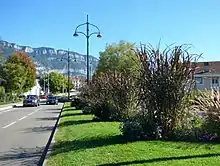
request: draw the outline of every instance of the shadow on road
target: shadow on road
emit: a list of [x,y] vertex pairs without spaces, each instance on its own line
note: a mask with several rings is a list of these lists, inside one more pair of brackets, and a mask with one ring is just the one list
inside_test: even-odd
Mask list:
[[13,108],[23,108],[23,105],[15,106],[17,105],[13,106]]
[[24,132],[26,133],[35,132],[51,132],[53,130],[54,126],[40,126],[40,127],[26,128]]
[[55,111],[56,110],[61,110],[61,108],[53,108],[49,109],[46,110],[53,110]]
[[54,121],[58,119],[58,117],[43,117],[41,118],[36,118],[37,121],[43,121],[47,120],[50,121]]
[[61,112],[59,111],[55,111],[51,112],[47,112],[49,113],[58,114]]
[[24,148],[20,147],[18,148],[14,148],[7,152],[4,152],[0,153],[0,164],[1,166],[12,165],[32,166],[37,165],[39,161],[41,156],[44,149],[44,147],[28,148]]

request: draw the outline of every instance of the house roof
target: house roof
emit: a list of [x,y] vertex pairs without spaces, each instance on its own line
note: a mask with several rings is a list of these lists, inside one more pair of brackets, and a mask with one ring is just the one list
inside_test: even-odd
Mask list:
[[220,61],[208,61],[204,62],[200,62],[192,63],[196,65],[195,75],[196,73],[197,75],[200,74],[220,74]]

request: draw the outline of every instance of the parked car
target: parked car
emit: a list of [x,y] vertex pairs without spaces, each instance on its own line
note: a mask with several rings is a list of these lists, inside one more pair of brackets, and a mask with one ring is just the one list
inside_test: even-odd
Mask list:
[[24,108],[26,106],[36,106],[34,107],[40,106],[40,101],[39,96],[35,95],[27,95],[27,97],[23,100],[23,104]]
[[64,103],[69,101],[68,98],[69,97],[59,97],[58,100],[58,102]]
[[47,99],[47,96],[46,95],[42,95],[41,94],[40,99]]
[[49,104],[54,104],[58,105],[58,100],[56,96],[48,96],[47,101],[46,103]]

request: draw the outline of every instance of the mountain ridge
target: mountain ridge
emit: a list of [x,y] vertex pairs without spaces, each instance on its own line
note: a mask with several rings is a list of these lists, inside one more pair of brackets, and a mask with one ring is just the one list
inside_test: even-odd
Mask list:
[[[36,66],[38,76],[46,73],[49,72],[55,71],[63,74],[67,74],[67,61],[63,60],[61,63],[61,59],[63,56],[65,60],[67,57],[68,50],[62,49],[57,49],[50,47],[44,47],[44,46],[33,48],[35,47],[27,46],[22,46],[15,43],[8,42],[3,40],[0,40],[0,46],[3,53],[6,58],[12,54],[13,52],[20,51],[26,52],[28,56],[33,57],[33,60]],[[86,55],[81,54],[74,51],[69,51],[70,61],[70,74],[73,76],[77,76],[86,77]],[[98,58],[95,57],[91,55],[89,56],[90,66],[90,73],[95,71],[96,68],[98,63]]]

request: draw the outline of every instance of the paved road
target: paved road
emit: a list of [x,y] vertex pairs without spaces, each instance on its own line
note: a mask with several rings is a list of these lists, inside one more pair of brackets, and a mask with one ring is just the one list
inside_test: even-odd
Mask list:
[[37,164],[46,145],[52,130],[55,124],[60,111],[62,107],[62,103],[58,105],[42,105],[39,107],[25,107],[15,108],[8,110],[4,111],[0,111],[0,166],[15,166],[19,165],[26,166],[33,166]]

